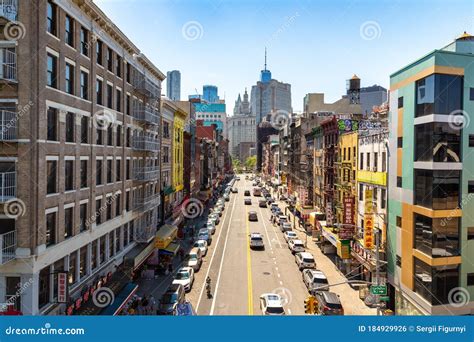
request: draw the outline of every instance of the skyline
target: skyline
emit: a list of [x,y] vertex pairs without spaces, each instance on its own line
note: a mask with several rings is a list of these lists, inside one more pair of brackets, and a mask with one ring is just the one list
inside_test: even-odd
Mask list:
[[[473,32],[472,16],[474,12],[474,5],[470,1],[456,0],[447,4],[440,0],[429,2],[430,6],[425,6],[426,1],[410,2],[403,0],[386,2],[358,1],[339,1],[332,3],[317,3],[307,0],[297,0],[290,3],[279,0],[258,2],[213,0],[195,1],[171,0],[150,1],[98,0],[97,4],[137,45],[163,72],[178,69],[182,75],[182,98],[186,99],[188,95],[200,93],[204,84],[218,85],[220,98],[225,98],[230,114],[238,94],[255,84],[264,65],[264,48],[268,50],[268,67],[274,78],[292,85],[292,105],[294,111],[301,111],[304,94],[312,92],[325,92],[327,102],[333,102],[345,93],[345,81],[355,74],[362,78],[362,87],[378,84],[388,88],[389,75],[405,66],[411,61],[448,44],[465,31]],[[147,11],[136,11],[136,4],[146,5]],[[443,20],[447,17],[457,17],[455,22]],[[384,50],[384,58],[376,57]],[[318,54],[321,49],[329,53]]]

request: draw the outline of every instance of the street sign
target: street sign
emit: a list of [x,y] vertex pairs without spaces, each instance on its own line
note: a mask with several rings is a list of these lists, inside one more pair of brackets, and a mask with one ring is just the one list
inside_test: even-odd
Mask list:
[[386,302],[390,301],[390,297],[388,296],[380,296],[379,299],[381,301]]
[[370,288],[370,292],[375,295],[380,295],[384,296],[387,295],[387,289],[386,285],[372,285]]

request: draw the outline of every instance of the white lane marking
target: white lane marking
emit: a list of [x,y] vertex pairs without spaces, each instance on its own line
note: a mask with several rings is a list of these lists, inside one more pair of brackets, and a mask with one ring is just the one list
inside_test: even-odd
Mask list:
[[[218,243],[220,240],[221,235],[224,227],[225,220],[227,216],[228,210],[226,210],[224,215],[224,219],[222,220],[222,224],[221,228],[219,232],[219,235],[216,242],[215,243],[215,247],[212,254],[209,264],[209,266],[204,279],[207,279],[208,276],[210,271],[215,254],[218,248]],[[205,286],[203,285],[201,289],[201,290],[196,308],[197,313],[201,302]],[[235,205],[236,198],[234,198],[234,203]]]
[[280,279],[280,275],[281,276],[279,272],[277,275]]
[[278,271],[278,267],[274,268],[277,270],[275,271]]
[[279,284],[282,285],[283,285],[283,283],[280,279]]
[[266,227],[265,221],[265,217],[263,215],[260,207],[257,208],[259,208],[260,216],[261,216],[264,227],[266,238],[267,236],[268,243],[270,247],[271,251],[272,250],[272,246],[271,241],[269,236],[268,231]]
[[219,286],[220,282],[221,273],[222,269],[227,245],[230,230],[230,224],[231,224],[236,202],[234,199],[234,201],[229,221],[223,249],[221,260],[218,272],[218,276],[217,278],[216,285],[213,297],[212,302],[210,313],[211,317],[214,313],[215,303],[217,296]]
[[291,315],[292,314],[291,309],[288,309],[288,313]]
[[[277,241],[280,248],[282,248],[282,245],[279,239],[274,226],[273,225],[273,224],[271,225],[274,231],[275,237],[276,237],[276,241]],[[263,215],[260,207],[259,206],[260,213],[263,219],[263,221],[264,227],[268,238],[268,234],[266,226],[265,221],[266,218]]]

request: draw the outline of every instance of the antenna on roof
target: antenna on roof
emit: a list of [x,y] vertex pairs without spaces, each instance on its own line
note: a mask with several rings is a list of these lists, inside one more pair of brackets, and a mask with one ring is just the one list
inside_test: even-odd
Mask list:
[[267,70],[267,49],[265,46],[265,59],[264,70]]

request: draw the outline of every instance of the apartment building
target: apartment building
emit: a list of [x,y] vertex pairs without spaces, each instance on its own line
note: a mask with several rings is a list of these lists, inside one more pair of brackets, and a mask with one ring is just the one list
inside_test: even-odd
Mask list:
[[[160,182],[159,162],[160,148],[159,136],[161,83],[165,77],[91,0],[38,0],[33,7],[29,1],[2,1],[0,6],[10,6],[16,11],[1,9],[1,40],[0,111],[1,115],[0,156],[0,302],[11,302],[26,315],[71,314],[78,312],[97,286],[98,279],[109,278],[128,253],[135,250],[137,254],[151,242],[157,229]],[[20,32],[14,38],[8,28],[16,25]]]
[[446,47],[431,52],[391,75],[390,81],[389,148],[389,217],[388,238],[390,245],[388,260],[389,281],[394,286],[396,314],[439,314],[468,315],[474,313],[474,267],[473,262],[474,238],[474,205],[472,198],[474,191],[473,169],[474,165],[474,125],[469,124],[474,108],[474,37],[465,33]]

